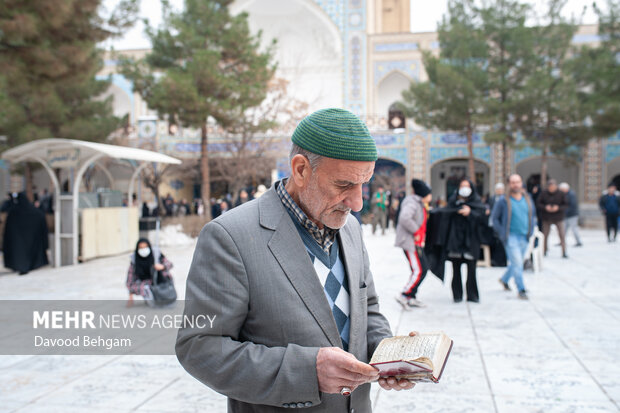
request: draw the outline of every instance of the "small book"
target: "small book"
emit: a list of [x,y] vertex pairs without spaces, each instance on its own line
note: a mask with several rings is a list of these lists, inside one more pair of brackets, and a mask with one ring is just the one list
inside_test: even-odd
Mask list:
[[421,333],[414,336],[399,336],[383,339],[378,346],[373,355],[370,364],[379,370],[380,377],[386,377],[393,376],[397,378],[406,378],[415,382],[433,382],[437,383],[440,379],[453,345],[453,340],[440,331],[435,333]]

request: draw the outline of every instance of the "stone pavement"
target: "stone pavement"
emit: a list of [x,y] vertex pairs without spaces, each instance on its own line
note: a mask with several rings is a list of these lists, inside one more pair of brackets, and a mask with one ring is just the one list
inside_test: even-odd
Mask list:
[[[373,235],[365,227],[365,238],[383,310],[396,334],[405,334],[411,330],[424,331],[443,330],[454,339],[454,348],[440,384],[422,384],[407,392],[386,392],[373,384],[373,403],[375,412],[607,412],[620,411],[620,243],[608,244],[602,230],[582,231],[585,247],[569,249],[569,260],[560,258],[559,246],[552,248],[540,274],[526,273],[526,286],[530,292],[530,301],[517,300],[515,292],[504,292],[497,280],[504,270],[499,268],[480,268],[478,274],[481,303],[452,303],[450,287],[429,273],[417,297],[429,306],[405,313],[393,298],[406,281],[408,269],[403,252],[393,247],[394,231],[390,230],[385,236]],[[0,356],[0,412],[147,412],[151,413],[194,412],[225,412],[225,398],[202,385],[183,370],[174,356]],[[77,266],[58,269],[45,268],[21,277],[6,271],[0,273],[0,299],[126,299],[124,283],[129,258],[124,255],[95,260]],[[173,272],[180,295],[184,296],[184,284],[193,251],[191,247],[168,247],[164,251],[175,265]]]

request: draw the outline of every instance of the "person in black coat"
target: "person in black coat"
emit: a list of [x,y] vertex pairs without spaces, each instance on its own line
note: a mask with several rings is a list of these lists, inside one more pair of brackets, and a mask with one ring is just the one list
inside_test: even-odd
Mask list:
[[27,198],[24,191],[17,195],[16,203],[9,210],[6,221],[3,239],[4,266],[17,272],[22,276],[32,270],[48,264],[48,259],[46,251],[48,247],[48,230],[44,213],[35,207]]
[[463,298],[463,291],[461,270],[462,264],[466,264],[467,270],[466,292],[468,301],[479,302],[479,295],[476,277],[476,267],[480,252],[481,238],[481,233],[486,224],[486,208],[475,191],[475,187],[469,179],[463,178],[460,182],[457,190],[449,199],[447,208],[453,212],[449,215],[450,223],[445,247],[448,260],[452,261],[453,269],[452,289],[454,301],[459,303]]

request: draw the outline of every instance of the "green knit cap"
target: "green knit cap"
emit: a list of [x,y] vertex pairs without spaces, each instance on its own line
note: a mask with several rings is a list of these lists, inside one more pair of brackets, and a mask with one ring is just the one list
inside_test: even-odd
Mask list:
[[292,136],[292,142],[304,149],[315,154],[335,159],[358,161],[376,161],[378,157],[376,145],[366,126],[359,118],[349,111],[342,109],[331,108],[317,111],[303,119],[296,128]]

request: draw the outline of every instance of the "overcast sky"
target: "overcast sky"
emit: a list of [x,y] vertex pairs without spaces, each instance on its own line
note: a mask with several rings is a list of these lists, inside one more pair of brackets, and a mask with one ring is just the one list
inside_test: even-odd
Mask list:
[[[435,31],[438,22],[447,11],[447,0],[411,0],[411,31],[420,32]],[[150,47],[150,43],[144,34],[143,23],[139,22],[120,39],[108,40],[105,44],[106,49],[112,46],[117,50],[144,48]],[[567,17],[571,15],[579,17],[586,6],[586,11],[582,19],[582,23],[587,24],[596,23],[597,19],[592,9],[592,0],[568,0],[565,12]],[[147,18],[153,25],[157,25],[161,20],[161,11],[158,0],[141,0],[141,18]],[[536,10],[543,11],[546,2],[539,0],[530,0],[529,2],[535,5]],[[169,0],[173,7],[179,9],[183,7],[183,0]],[[104,6],[110,9],[114,7],[118,0],[104,0]]]

